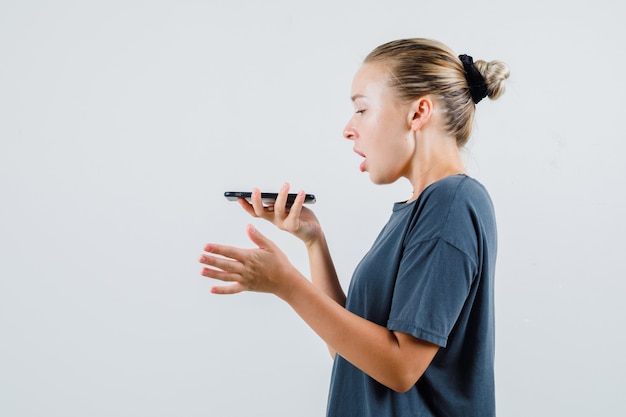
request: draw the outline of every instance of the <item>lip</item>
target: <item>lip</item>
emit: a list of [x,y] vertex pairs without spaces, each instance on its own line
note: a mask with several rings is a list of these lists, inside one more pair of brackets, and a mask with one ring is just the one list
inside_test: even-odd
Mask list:
[[364,154],[355,148],[353,148],[353,151],[360,156],[364,158],[367,157]]
[[365,167],[366,161],[366,156],[361,152],[355,148],[353,148],[353,151],[358,155],[364,158],[359,167],[359,168],[361,172],[365,172],[366,170],[366,165]]

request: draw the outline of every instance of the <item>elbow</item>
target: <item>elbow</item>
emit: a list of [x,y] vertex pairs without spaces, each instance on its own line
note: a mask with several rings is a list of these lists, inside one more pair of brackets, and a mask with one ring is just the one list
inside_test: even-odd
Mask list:
[[399,389],[394,389],[395,392],[400,393],[405,393],[409,391],[415,384],[411,384],[413,385],[408,385],[397,388]]
[[396,381],[395,383],[387,387],[394,391],[398,393],[405,393],[409,391],[410,389],[414,387],[417,381]]
[[329,345],[327,345],[327,348],[329,353],[332,360],[334,360],[336,355],[336,351]]
[[390,365],[386,368],[386,375],[390,383],[385,385],[390,389],[399,393],[405,393],[414,387],[426,371],[440,347],[430,343],[421,341],[405,334],[399,333],[400,337],[398,347],[406,346],[400,354],[393,356],[393,360],[386,362]]
[[399,393],[405,393],[412,389],[422,377],[428,366],[419,365],[417,366],[407,366],[406,360],[396,364],[398,366],[392,367],[393,371],[387,374],[387,381],[389,382],[384,384],[390,389]]
[[408,372],[396,376],[390,380],[388,384],[385,384],[388,388],[398,393],[405,393],[412,389],[420,378],[422,373],[418,375]]

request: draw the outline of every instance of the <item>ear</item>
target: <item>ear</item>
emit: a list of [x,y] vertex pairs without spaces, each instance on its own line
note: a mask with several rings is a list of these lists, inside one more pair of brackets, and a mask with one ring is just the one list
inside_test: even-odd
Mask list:
[[433,111],[433,103],[432,98],[428,95],[415,99],[411,104],[409,116],[409,121],[410,127],[412,131],[418,131],[428,122],[432,115]]

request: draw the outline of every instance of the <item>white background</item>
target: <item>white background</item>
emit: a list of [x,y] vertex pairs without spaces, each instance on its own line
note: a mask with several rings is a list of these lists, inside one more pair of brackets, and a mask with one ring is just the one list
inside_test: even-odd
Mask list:
[[505,4],[493,1],[228,1],[52,1],[0,0],[0,416],[323,416],[331,364],[323,343],[281,300],[263,293],[221,297],[208,293],[213,282],[201,277],[197,259],[205,242],[216,242],[249,247],[244,226],[250,221],[282,246],[294,264],[307,273],[305,248],[293,238],[251,218],[221,195],[225,191],[259,187],[270,192],[286,181],[319,197],[315,209],[326,231],[342,282],[347,285],[353,269],[389,216],[393,202],[408,198],[408,183],[374,187],[358,169],[360,161],[340,132],[351,114],[350,83],[364,56],[378,44],[401,37],[431,37],[477,59],[503,59],[513,71],[505,94],[499,101],[479,103],[474,137],[464,153],[470,173],[489,188],[497,210],[500,242],[497,277],[497,403],[500,416],[623,416],[626,366],[625,245],[624,99],[626,95],[623,15],[619,1],[528,1]]

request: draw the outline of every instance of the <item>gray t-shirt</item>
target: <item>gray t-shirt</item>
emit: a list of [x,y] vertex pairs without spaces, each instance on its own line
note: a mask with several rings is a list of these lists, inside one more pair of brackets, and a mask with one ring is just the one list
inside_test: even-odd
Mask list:
[[336,354],[333,368],[327,412],[328,417],[471,416],[495,416],[494,371],[494,273],[497,244],[495,217],[490,197],[484,187],[476,180],[462,174],[445,178],[427,187],[413,203],[395,203],[391,217],[364,258],[355,270],[348,293],[346,308],[356,314],[391,330],[403,332],[441,347],[431,364],[414,387],[405,393],[398,393],[377,382]]

